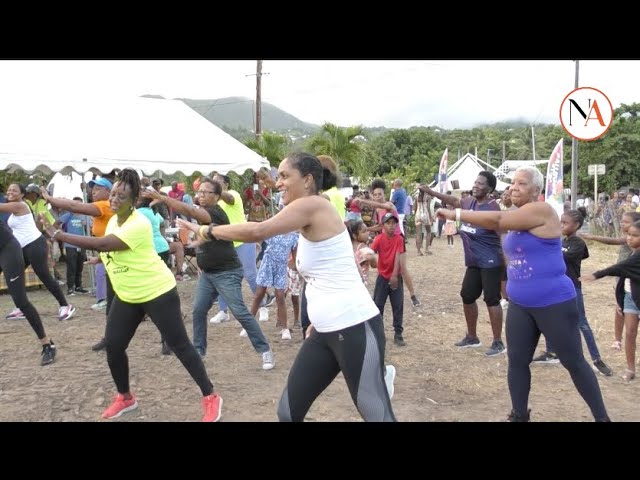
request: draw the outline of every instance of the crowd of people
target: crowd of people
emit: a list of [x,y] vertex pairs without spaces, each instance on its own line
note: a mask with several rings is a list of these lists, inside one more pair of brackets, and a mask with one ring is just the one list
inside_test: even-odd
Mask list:
[[[218,421],[222,415],[222,397],[214,388],[203,362],[208,346],[208,327],[236,318],[261,360],[264,371],[276,368],[276,357],[259,323],[268,320],[268,306],[275,302],[282,341],[290,341],[298,326],[303,340],[276,409],[280,421],[303,421],[313,403],[341,372],[358,412],[365,421],[396,421],[391,401],[394,391],[395,367],[386,363],[385,308],[389,299],[394,346],[407,346],[404,317],[405,284],[412,307],[420,306],[407,258],[408,230],[414,230],[417,255],[432,255],[433,239],[444,235],[451,247],[459,236],[464,253],[465,273],[460,289],[466,328],[463,338],[453,344],[460,350],[482,346],[477,330],[480,296],[485,303],[493,335],[485,356],[508,356],[507,382],[512,404],[510,421],[529,421],[530,363],[562,363],[596,421],[610,421],[594,370],[607,376],[614,374],[602,358],[586,317],[581,284],[606,276],[616,276],[616,342],[621,346],[623,328],[628,367],[623,377],[629,382],[635,378],[635,347],[639,315],[640,276],[635,253],[640,247],[640,213],[621,207],[626,236],[610,241],[580,233],[586,210],[567,210],[561,218],[547,203],[538,201],[543,187],[542,175],[535,167],[518,168],[508,191],[496,193],[497,178],[487,170],[479,173],[471,190],[456,196],[419,183],[408,193],[400,179],[392,181],[390,192],[384,179],[374,179],[367,189],[355,187],[347,200],[338,189],[339,174],[336,162],[329,156],[293,152],[280,163],[276,179],[267,171],[255,172],[251,186],[235,191],[228,176],[215,172],[194,182],[191,197],[177,181],[164,193],[162,179],[140,178],[133,169],[112,172],[88,182],[89,200],[56,198],[43,187],[12,184],[7,190],[7,200],[0,208],[0,270],[4,273],[15,308],[9,317],[26,318],[42,344],[41,365],[54,363],[57,347],[46,334],[38,313],[29,301],[24,280],[24,270],[29,264],[59,304],[59,320],[69,320],[76,312],[49,271],[48,260],[52,243],[62,243],[67,263],[67,295],[88,294],[82,275],[85,263],[94,266],[96,303],[92,308],[106,310],[105,335],[92,349],[105,351],[117,394],[102,416],[108,420],[138,408],[129,380],[127,348],[139,324],[149,317],[161,333],[164,354],[175,354],[202,392],[203,421]],[[589,275],[581,275],[581,262],[589,256],[585,238],[618,245],[628,250],[616,265]],[[176,282],[190,279],[183,271],[184,248],[194,250],[198,271],[191,314],[194,328],[190,337],[186,330]],[[290,296],[295,311],[292,325],[288,320],[286,300]],[[539,357],[534,356],[541,334],[545,335],[546,347]],[[585,339],[594,368],[583,356],[581,333]],[[243,278],[254,297],[247,303],[242,294]],[[179,229],[178,239],[167,241],[167,227]],[[215,302],[220,310],[207,321]],[[377,275],[372,283],[368,275],[372,269]]]

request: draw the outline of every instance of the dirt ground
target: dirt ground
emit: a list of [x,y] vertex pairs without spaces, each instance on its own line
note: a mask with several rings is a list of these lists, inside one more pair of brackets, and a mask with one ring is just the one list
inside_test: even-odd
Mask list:
[[[398,420],[405,422],[503,422],[511,408],[506,379],[507,360],[505,355],[489,358],[483,355],[492,340],[485,305],[480,303],[479,335],[484,347],[460,350],[452,345],[466,333],[459,288],[464,272],[462,248],[458,236],[453,248],[447,247],[445,237],[434,241],[433,256],[416,256],[413,237],[408,244],[409,265],[422,306],[414,308],[405,293],[405,348],[387,342],[386,360],[397,368],[393,406]],[[88,307],[96,301],[92,295],[75,295],[69,300],[79,308],[75,317],[65,322],[57,321],[57,304],[46,290],[34,289],[28,294],[42,315],[46,330],[59,347],[55,364],[40,367],[40,346],[26,320],[5,320],[5,315],[14,308],[9,295],[0,295],[0,421],[49,421],[88,422],[101,421],[100,414],[116,394],[104,352],[94,353],[90,348],[102,335],[104,328],[104,311],[95,312]],[[224,400],[222,422],[277,422],[276,405],[284,386],[290,366],[302,341],[300,331],[295,331],[293,340],[284,342],[275,326],[275,305],[270,308],[270,321],[261,325],[275,352],[276,366],[272,371],[262,371],[260,358],[246,338],[239,337],[240,327],[238,321],[209,326],[209,349],[205,364],[217,390]],[[199,421],[202,415],[199,390],[175,356],[161,356],[160,337],[152,322],[143,322],[129,348],[132,389],[138,397],[139,409],[113,421],[165,422]],[[603,358],[614,369],[614,377],[597,376],[610,414],[613,421],[640,421],[637,399],[640,393],[640,379],[626,384],[620,377],[625,367],[624,353],[612,351],[614,301],[612,279],[606,278],[584,287],[587,314]],[[530,403],[533,421],[562,422],[593,421],[588,408],[576,391],[567,372],[560,366],[533,365]],[[340,375],[316,401],[307,417],[307,421],[361,421]],[[615,262],[618,248],[591,244],[591,258],[583,262],[583,271],[590,272]],[[195,280],[179,283],[188,332],[192,332],[190,311]],[[388,306],[385,316],[387,338],[392,339],[390,310]],[[250,301],[250,290],[244,285],[245,301]],[[210,317],[218,311],[214,305]]]

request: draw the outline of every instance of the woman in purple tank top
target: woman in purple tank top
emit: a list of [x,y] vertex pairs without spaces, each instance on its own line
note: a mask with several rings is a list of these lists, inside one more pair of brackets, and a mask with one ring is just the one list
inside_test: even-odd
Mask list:
[[563,365],[569,372],[576,388],[589,407],[596,421],[609,421],[598,382],[583,354],[575,289],[571,280],[566,276],[561,244],[561,227],[559,215],[548,203],[536,201],[543,185],[543,176],[536,167],[521,167],[515,172],[510,190],[513,204],[519,209],[511,211],[482,212],[457,209],[453,211],[439,208],[437,215],[441,218],[467,222],[497,231],[508,232],[503,239],[503,248],[507,261],[507,291],[510,300],[506,322],[506,334],[509,364],[508,369],[508,383],[512,404],[512,410],[509,416],[510,421],[528,421],[530,417],[528,406],[531,379],[530,364],[541,333],[553,344],[560,342],[558,357]]

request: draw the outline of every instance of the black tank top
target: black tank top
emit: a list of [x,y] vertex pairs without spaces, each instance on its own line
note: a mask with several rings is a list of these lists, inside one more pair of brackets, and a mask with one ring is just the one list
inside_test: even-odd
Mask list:
[[13,238],[14,238],[12,231],[4,221],[0,220],[0,249],[1,249]]

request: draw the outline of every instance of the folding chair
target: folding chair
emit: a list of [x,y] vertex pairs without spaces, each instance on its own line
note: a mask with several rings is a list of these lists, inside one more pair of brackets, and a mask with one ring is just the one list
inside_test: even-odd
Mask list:
[[193,232],[182,228],[179,232],[178,237],[184,248],[184,257],[183,272],[191,276],[199,276],[200,270],[197,265],[196,252],[194,248],[190,248],[187,246],[190,242],[193,235]]

